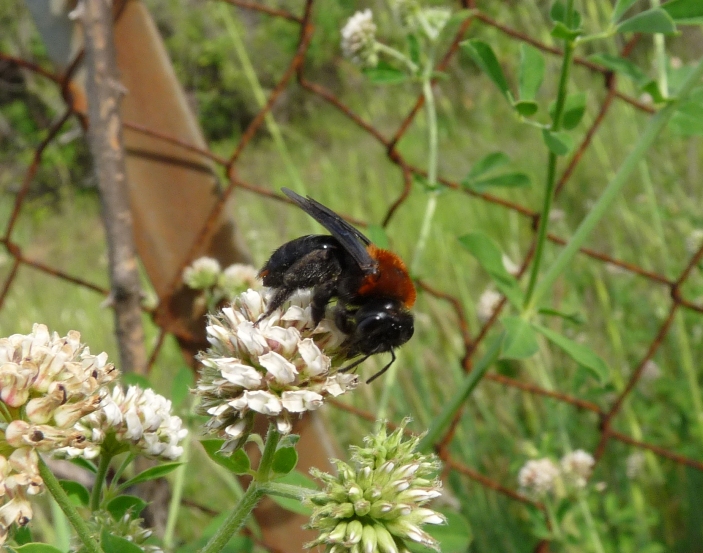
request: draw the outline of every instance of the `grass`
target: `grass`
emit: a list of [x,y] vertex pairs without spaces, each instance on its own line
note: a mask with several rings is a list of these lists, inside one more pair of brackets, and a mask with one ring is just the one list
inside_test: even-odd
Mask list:
[[[522,362],[503,361],[493,370],[549,389],[560,390],[608,407],[646,351],[664,318],[671,301],[665,287],[579,255],[555,285],[550,298],[556,308],[581,312],[586,322],[580,327],[552,320],[552,327],[599,352],[611,369],[606,390],[584,376],[572,360],[542,342],[537,356]],[[691,255],[685,238],[703,225],[701,189],[685,167],[702,163],[701,141],[687,141],[666,131],[589,241],[587,246],[674,279]],[[327,104],[291,85],[290,102],[280,107],[277,123],[296,170],[310,195],[339,212],[378,224],[402,187],[401,171],[389,162],[382,147]],[[635,449],[611,440],[593,480],[606,483],[605,491],[590,493],[586,500],[606,551],[654,551],[654,543],[664,544],[667,551],[694,552],[701,537],[703,478],[698,472],[650,454],[639,477],[627,478],[625,460]],[[592,451],[598,440],[596,416],[560,403],[484,381],[466,405],[451,450],[457,458],[513,490],[519,468],[528,458],[549,455],[557,458],[572,447]],[[451,64],[450,78],[438,85],[439,175],[459,181],[476,161],[494,150],[510,155],[511,167],[531,175],[531,189],[496,193],[537,210],[541,204],[547,153],[536,130],[520,124],[487,78],[462,57]],[[703,318],[692,312],[681,312],[655,358],[662,375],[639,384],[616,420],[616,430],[701,460],[699,360],[703,351]],[[460,381],[461,344],[453,314],[442,301],[421,293],[416,308],[416,337],[401,350],[396,379],[379,381],[344,399],[368,411],[377,412],[384,387],[389,385],[387,415],[391,420],[413,415],[413,430],[424,431]],[[460,299],[474,334],[479,327],[475,306],[491,280],[457,244],[457,237],[477,229],[490,235],[514,261],[522,260],[531,239],[530,220],[480,199],[451,190],[439,195],[437,212],[419,274],[432,285]],[[93,194],[66,193],[54,211],[37,199],[27,205],[14,238],[33,257],[106,287],[106,262],[97,203]],[[76,327],[92,349],[117,357],[110,311],[99,307],[101,296],[23,267],[0,314],[0,335],[29,332],[32,322],[41,321],[60,332]],[[559,214],[549,230],[568,239],[645,127],[648,117],[617,101],[555,206]],[[349,10],[336,4],[329,14],[317,13],[321,41],[314,43],[311,78],[327,81],[349,106],[389,137],[418,94],[418,86],[379,87],[367,84],[353,67],[331,56],[338,38],[331,32]],[[472,551],[528,552],[535,545],[527,508],[453,472],[446,484],[475,530]],[[305,213],[241,192],[233,209],[253,257],[260,266],[274,248],[291,238],[316,230]],[[249,54],[266,88],[294,46],[295,26],[263,21],[246,37]],[[274,191],[290,184],[290,171],[270,137],[263,132],[246,150],[237,169],[243,179]],[[426,201],[425,191],[416,186],[387,229],[392,248],[408,261],[414,249]],[[522,1],[514,12],[490,14],[543,40],[548,40],[542,4]],[[587,115],[575,132],[578,138],[592,121],[604,92],[600,78],[577,66],[569,87],[589,90]],[[477,22],[469,34],[494,46],[508,74],[514,74],[518,44]],[[422,114],[400,143],[400,151],[412,164],[426,165],[426,123]],[[341,443],[357,443],[370,424],[328,409],[325,416]],[[173,369],[182,365],[174,342],[168,342],[153,375],[158,390],[168,396]],[[174,60],[193,59],[209,48],[205,39],[185,47],[175,33],[169,40]],[[244,88],[242,102],[255,112],[257,102],[240,75],[229,67],[227,86]],[[584,2],[587,24],[594,27],[607,16],[606,2]],[[209,57],[224,58],[217,67],[238,65],[225,40]],[[687,299],[703,296],[700,270],[684,288]],[[549,77],[539,99],[543,107],[555,94],[555,79]],[[213,143],[213,150],[229,154],[238,136]],[[634,57],[646,64],[652,50],[644,38]],[[385,357],[367,361],[361,372],[371,375],[386,361]],[[683,39],[673,39],[667,44],[684,58],[687,53]],[[554,260],[560,248],[547,243],[545,268]],[[577,514],[565,524],[576,533],[585,523]],[[199,14],[207,33],[226,32]],[[591,542],[583,539],[565,550],[590,551]],[[274,28],[277,44],[255,49]],[[548,58],[548,76],[558,72],[559,58]],[[9,272],[9,257],[0,257],[0,278]],[[193,536],[200,520],[183,527],[183,536]],[[185,495],[198,493],[194,481],[188,478]],[[637,93],[623,78],[618,85],[629,94]],[[8,217],[8,202],[2,202],[0,224]],[[147,322],[150,341],[156,329]],[[223,499],[203,496],[203,503]],[[153,5],[173,7],[173,1]]]

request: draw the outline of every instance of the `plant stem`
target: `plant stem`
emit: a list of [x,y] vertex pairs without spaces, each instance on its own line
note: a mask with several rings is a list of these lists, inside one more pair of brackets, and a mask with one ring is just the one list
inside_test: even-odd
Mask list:
[[438,191],[436,190],[437,182],[438,138],[436,108],[432,86],[431,74],[433,64],[431,56],[423,77],[423,94],[425,101],[428,129],[428,187],[430,191],[420,232],[410,268],[411,275],[417,275],[422,256],[426,246],[436,208]]
[[502,333],[491,342],[488,350],[480,360],[475,364],[470,373],[465,376],[463,381],[459,385],[457,392],[447,401],[446,405],[440,414],[434,418],[427,433],[420,441],[418,447],[418,451],[425,452],[431,449],[451,422],[455,414],[461,407],[483,377],[487,371],[498,357],[503,337]]
[[253,480],[233,511],[227,519],[208,543],[201,551],[201,553],[216,553],[222,550],[233,536],[238,532],[263,495],[263,490],[259,483]]
[[163,542],[164,548],[170,551],[174,549],[175,539],[175,528],[181,503],[185,482],[185,478],[192,440],[192,433],[189,433],[185,439],[183,446],[183,453],[181,457],[183,464],[176,469],[175,476],[171,491],[172,495],[169,504],[166,526],[164,533]]
[[269,482],[261,485],[262,492],[268,495],[272,495],[287,498],[294,499],[302,501],[311,495],[318,493],[317,490],[289,484],[273,482]]
[[274,454],[281,436],[272,423],[268,431],[263,453],[257,471],[244,494],[240,499],[231,514],[200,553],[217,553],[222,550],[243,525],[261,498],[272,485],[269,481]]
[[40,474],[47,488],[77,533],[78,537],[85,547],[88,553],[103,553],[97,542],[92,535],[86,523],[81,517],[71,502],[68,496],[61,486],[58,480],[53,474],[41,457],[39,457],[38,465]]
[[607,211],[645,155],[677,109],[681,101],[685,99],[689,92],[699,81],[703,73],[703,60],[702,58],[689,74],[681,87],[678,98],[670,103],[653,116],[639,139],[591,210],[581,223],[569,242],[562,251],[535,288],[530,301],[526,306],[526,311],[530,311],[549,291],[556,280],[562,273],[596,226],[605,215]]
[[[548,160],[548,167],[543,206],[540,216],[534,258],[532,265],[524,301],[524,307],[529,305],[536,286],[545,246],[550,213],[554,197],[556,182],[556,172],[558,156],[550,150]],[[561,128],[565,103],[568,89],[568,81],[574,53],[574,42],[565,40],[564,47],[564,52],[554,113],[553,123],[550,130],[557,133]],[[566,16],[568,21],[571,15],[571,3],[568,4]]]
[[375,42],[375,47],[378,52],[384,53],[406,65],[407,67],[413,75],[416,75],[419,69],[417,65],[413,62],[406,56],[396,49],[379,42]]
[[99,509],[100,505],[102,487],[105,481],[106,477],[112,457],[109,453],[103,452],[101,456],[96,475],[95,480],[91,494],[90,504],[90,508],[93,512]]
[[268,482],[270,478],[271,467],[276,449],[281,436],[273,424],[271,424],[268,431],[264,448],[257,472],[254,478],[257,482],[262,483]]

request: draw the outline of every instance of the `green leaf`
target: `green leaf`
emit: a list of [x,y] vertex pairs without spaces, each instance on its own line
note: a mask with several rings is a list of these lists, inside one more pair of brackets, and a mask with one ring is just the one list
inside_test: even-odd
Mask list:
[[381,61],[376,67],[363,69],[363,72],[372,84],[395,84],[407,81],[410,77],[404,72],[396,68],[385,62]]
[[703,18],[703,2],[700,0],[672,0],[662,5],[661,9],[667,12],[670,17],[678,23],[694,22],[697,18]]
[[561,22],[556,22],[550,33],[553,38],[560,40],[564,40],[570,42],[574,41],[577,37],[583,34],[583,31],[580,29],[571,29]]
[[653,80],[651,80],[643,86],[641,88],[642,91],[647,93],[651,96],[654,103],[662,103],[667,101],[667,97],[666,99],[661,92],[661,91],[657,82]]
[[673,115],[669,123],[670,130],[675,133],[684,136],[699,136],[703,135],[703,104],[692,102],[685,102],[679,106],[677,110]]
[[566,131],[554,132],[544,128],[542,132],[544,142],[552,153],[560,156],[565,155],[571,151],[574,146],[573,139]]
[[420,65],[420,57],[421,49],[420,44],[415,34],[408,34],[407,36],[409,57],[410,57],[411,61],[417,65]]
[[[285,447],[292,447],[298,443],[300,436],[296,434],[288,434],[281,437],[278,445],[278,449]],[[375,240],[373,241],[378,244]]]
[[543,81],[545,70],[545,61],[541,52],[535,48],[527,44],[523,43],[520,49],[520,61],[518,77],[519,97],[521,101],[530,100],[534,100]]
[[676,31],[676,26],[674,21],[670,15],[661,8],[655,8],[640,13],[632,17],[621,22],[617,27],[617,32],[623,33],[627,32],[651,33],[674,34]]
[[[439,542],[439,550],[443,553],[463,553],[468,551],[470,545],[473,540],[473,534],[471,526],[467,519],[461,513],[447,509],[438,509],[447,519],[447,525],[427,525],[422,528]],[[430,549],[408,540],[406,544],[412,553],[430,553],[434,550]]]
[[549,15],[551,20],[555,23],[559,22],[564,23],[565,20],[566,10],[565,4],[560,0],[556,0],[551,6]]
[[466,177],[472,180],[490,171],[509,163],[510,159],[505,153],[497,151],[499,152],[494,152],[487,155],[474,164]]
[[601,357],[600,357],[587,346],[576,342],[550,329],[537,324],[533,323],[534,328],[576,361],[581,365],[590,370],[592,374],[601,385],[606,383],[609,378],[609,371],[608,367]]
[[284,447],[279,449],[275,452],[272,464],[272,470],[277,473],[285,475],[292,471],[295,467],[298,461],[298,454],[294,447]]
[[62,488],[69,497],[74,505],[79,506],[87,506],[90,501],[90,494],[85,486],[75,481],[69,480],[60,480],[59,482]]
[[41,543],[30,543],[14,548],[15,551],[19,553],[63,553],[62,551],[50,545]]
[[171,390],[171,400],[174,407],[180,406],[190,395],[190,389],[194,387],[194,382],[195,382],[193,370],[186,366],[182,366],[175,375]]
[[615,72],[626,76],[633,80],[639,86],[643,85],[651,80],[642,69],[630,61],[616,55],[605,53],[600,53],[589,56],[589,60]]
[[70,462],[75,465],[80,467],[93,473],[97,473],[97,469],[93,463],[81,457],[76,457],[78,458],[71,459]]
[[538,110],[539,106],[535,101],[529,100],[521,100],[514,103],[513,104],[514,109],[523,117],[529,117],[535,114]]
[[530,357],[536,353],[539,348],[535,332],[528,321],[520,317],[512,316],[506,316],[501,319],[506,331],[504,335],[501,354],[501,358],[508,359],[525,359]]
[[480,193],[491,187],[507,187],[511,188],[526,187],[530,186],[531,182],[529,176],[523,173],[513,172],[490,177],[485,177],[474,181],[462,182],[462,185],[470,189]]
[[496,243],[489,237],[481,232],[474,232],[463,236],[458,239],[462,247],[475,257],[479,263],[488,273],[500,291],[506,296],[510,303],[518,307],[522,305],[522,293],[518,286],[515,278],[505,269],[502,259],[502,252]]
[[615,4],[611,18],[611,22],[616,23],[632,5],[639,0],[617,0],[616,4]]
[[200,442],[209,457],[215,462],[235,474],[247,474],[251,467],[250,461],[246,453],[242,448],[238,449],[229,456],[220,454],[219,452],[225,440],[213,439],[207,439]]
[[124,489],[140,483],[161,478],[174,470],[184,463],[175,462],[173,463],[166,463],[158,466],[152,467],[146,470],[127,481],[120,486],[120,489]]
[[506,78],[495,54],[491,46],[483,41],[473,39],[460,42],[461,48],[468,53],[481,70],[485,72],[506,98],[511,102],[511,96]]
[[127,373],[120,376],[120,380],[125,387],[132,385],[137,386],[144,390],[154,387],[152,385],[147,378],[141,375],[134,373]]
[[[318,488],[314,480],[298,471],[294,470],[284,476],[276,480],[277,483],[283,483],[292,485],[316,490]],[[309,517],[313,510],[306,505],[303,505],[299,500],[270,495],[271,499],[286,510]]]
[[138,545],[126,539],[111,533],[108,529],[103,529],[101,533],[100,545],[104,553],[143,553],[143,550]]
[[389,240],[385,228],[380,225],[372,224],[367,227],[368,236],[375,245],[382,249],[390,249]]
[[561,318],[570,322],[577,325],[581,325],[585,323],[584,317],[578,312],[574,312],[568,313],[550,308],[545,307],[537,309],[539,313],[548,316],[555,316]]
[[[17,528],[13,536],[14,541],[20,546],[32,543],[32,538],[31,531],[28,525]],[[17,551],[17,547],[13,550]]]
[[128,495],[120,495],[109,501],[106,507],[107,511],[112,515],[115,520],[120,520],[127,512],[131,512],[135,517],[138,516],[148,503],[139,497]]
[[[566,97],[562,115],[561,125],[564,130],[570,130],[576,127],[581,120],[585,112],[586,104],[586,92],[580,92],[578,93],[570,94]],[[554,119],[555,102],[550,107],[550,116]]]

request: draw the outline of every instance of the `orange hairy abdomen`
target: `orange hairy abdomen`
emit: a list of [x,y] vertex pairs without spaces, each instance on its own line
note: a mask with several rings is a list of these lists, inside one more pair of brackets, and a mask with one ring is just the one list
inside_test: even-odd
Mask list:
[[378,270],[376,274],[366,276],[363,281],[358,291],[359,295],[364,296],[368,295],[389,297],[400,300],[406,308],[412,307],[415,302],[416,296],[415,288],[404,263],[397,255],[389,251],[378,248],[372,244],[367,247],[367,251],[378,263]]

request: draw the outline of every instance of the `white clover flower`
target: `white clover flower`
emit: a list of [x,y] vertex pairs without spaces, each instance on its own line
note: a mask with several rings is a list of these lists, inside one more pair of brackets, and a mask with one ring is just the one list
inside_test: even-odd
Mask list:
[[[99,410],[84,418],[75,427],[84,435],[89,436],[93,445],[79,453],[88,458],[96,457],[107,447],[112,455],[128,450],[152,458],[175,460],[184,452],[180,443],[187,434],[187,430],[182,428],[182,422],[179,417],[171,415],[171,401],[156,393],[151,389],[142,389],[137,386],[130,386],[126,393],[118,384],[104,400]],[[64,452],[68,456],[76,456],[69,450]]]
[[80,333],[71,330],[64,338],[50,333],[45,325],[35,324],[32,333],[27,335],[16,334],[6,338],[0,338],[0,465],[0,545],[6,540],[11,525],[24,526],[32,519],[32,509],[28,498],[43,491],[43,481],[39,475],[37,451],[55,454],[63,449],[80,451],[91,446],[90,436],[73,428],[78,420],[96,410],[107,392],[105,386],[119,374],[112,364],[107,363],[107,354],[91,355],[89,349],[80,344]]
[[542,497],[550,493],[554,493],[556,482],[560,475],[559,467],[549,458],[544,458],[540,459],[527,461],[524,466],[520,469],[518,476],[518,481],[521,488],[526,492],[537,497]]
[[335,459],[338,474],[334,476],[315,469],[310,471],[326,485],[325,489],[308,500],[315,507],[308,527],[320,531],[319,537],[304,546],[309,548],[324,544],[327,552],[343,553],[348,552],[381,553],[407,551],[406,542],[411,541],[439,551],[439,543],[420,527],[426,524],[442,524],[447,523],[443,515],[424,505],[441,495],[441,483],[436,477],[440,467],[438,459],[433,455],[425,455],[415,452],[421,437],[415,437],[402,441],[407,419],[392,433],[387,436],[385,426],[377,433],[365,438],[365,448],[352,448],[352,465]]
[[499,303],[502,297],[500,293],[494,290],[489,288],[482,293],[479,299],[476,309],[478,320],[482,323],[486,323],[493,314]]
[[222,271],[217,282],[217,286],[221,291],[224,297],[231,301],[238,295],[244,292],[248,289],[258,289],[262,287],[259,279],[257,278],[258,272],[255,267],[247,264],[232,264]]
[[195,289],[205,289],[216,285],[221,272],[221,267],[219,263],[216,259],[208,257],[202,257],[197,259],[189,266],[184,269],[183,276],[184,283],[189,287]]
[[592,471],[595,464],[595,460],[591,454],[583,450],[579,449],[564,455],[561,461],[561,467],[564,475],[568,482],[572,483],[577,488],[585,488]]
[[375,67],[378,63],[378,57],[375,38],[376,26],[373,21],[373,12],[369,9],[362,11],[357,11],[347,22],[341,31],[342,38],[341,45],[344,56],[363,67]]
[[437,40],[441,32],[448,22],[451,16],[451,11],[449,8],[441,7],[432,7],[422,9],[418,14],[419,26],[430,41],[433,42]]
[[291,415],[318,409],[327,397],[340,395],[356,387],[358,380],[357,375],[337,372],[344,360],[338,349],[346,338],[328,318],[313,329],[310,304],[311,291],[301,291],[290,298],[283,306],[261,321],[257,321],[266,309],[265,294],[270,292],[250,290],[237,297],[232,305],[223,309],[215,316],[211,316],[206,331],[211,348],[199,355],[202,368],[195,392],[202,400],[197,412],[211,417],[206,424],[206,430],[225,439],[224,452],[232,452],[243,444],[251,430],[254,414],[259,413],[273,418],[280,432],[287,433],[291,431]]

